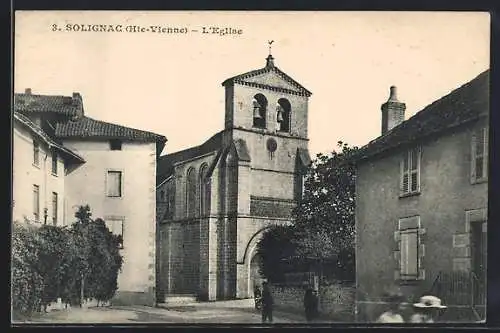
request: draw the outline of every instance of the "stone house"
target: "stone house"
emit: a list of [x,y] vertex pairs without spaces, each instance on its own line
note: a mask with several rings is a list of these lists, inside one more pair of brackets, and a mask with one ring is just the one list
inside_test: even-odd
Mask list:
[[70,96],[37,95],[26,89],[25,93],[16,93],[14,97],[13,130],[13,220],[37,225],[46,224],[61,226],[72,224],[75,220],[74,215],[78,206],[88,204],[91,208],[93,218],[99,217],[105,220],[111,231],[123,236],[123,247],[121,251],[125,261],[118,279],[118,291],[114,303],[145,304],[154,304],[155,268],[156,200],[155,196],[156,178],[156,162],[167,140],[164,136],[93,119],[85,115],[81,96],[78,92]]
[[225,89],[225,113],[224,128],[201,145],[181,151],[161,156],[158,164],[157,191],[157,216],[159,232],[158,270],[159,302],[167,296],[176,294],[191,295],[203,300],[245,298],[253,296],[253,285],[258,278],[258,258],[255,252],[256,245],[265,229],[272,225],[289,223],[292,209],[302,194],[303,173],[310,162],[308,150],[307,123],[309,91],[275,66],[273,57],[268,55],[265,67],[232,77],[222,83]]
[[485,71],[472,80],[431,104],[405,121],[404,116],[406,105],[397,99],[395,87],[391,87],[390,99],[382,105],[382,134],[362,148],[357,156],[356,203],[356,243],[357,307],[360,320],[373,321],[384,309],[382,294],[387,286],[399,286],[409,301],[429,293],[439,296],[449,307],[447,313],[451,319],[453,311],[461,311],[458,317],[474,320],[484,317],[486,269],[486,237],[488,194],[488,154],[489,102],[489,71]]

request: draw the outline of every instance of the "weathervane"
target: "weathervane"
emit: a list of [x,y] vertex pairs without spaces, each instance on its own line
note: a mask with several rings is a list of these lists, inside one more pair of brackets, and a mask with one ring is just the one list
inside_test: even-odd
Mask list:
[[271,52],[272,46],[271,46],[274,41],[275,40],[270,40],[272,41],[268,41],[269,47],[269,55],[271,55]]

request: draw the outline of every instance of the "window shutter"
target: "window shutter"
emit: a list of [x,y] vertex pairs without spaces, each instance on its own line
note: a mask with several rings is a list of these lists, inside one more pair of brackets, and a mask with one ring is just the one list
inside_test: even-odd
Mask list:
[[401,276],[408,278],[417,278],[419,274],[418,273],[418,234],[417,230],[409,230],[401,233]]
[[476,149],[477,145],[476,140],[477,142],[477,137],[475,133],[473,133],[471,139],[471,182],[474,183],[476,179]]
[[489,162],[488,157],[489,150],[488,137],[488,128],[484,128],[483,131],[484,135],[483,148],[484,149],[483,154],[483,166],[484,164],[483,171],[483,177],[485,177],[485,179],[488,175],[488,166]]
[[402,193],[403,194],[408,193],[409,189],[409,171],[408,156],[406,153],[401,160],[400,163],[400,189]]

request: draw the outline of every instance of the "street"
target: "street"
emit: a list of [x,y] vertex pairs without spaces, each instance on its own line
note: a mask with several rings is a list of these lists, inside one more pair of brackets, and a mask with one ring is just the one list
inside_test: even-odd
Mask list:
[[[57,323],[61,324],[74,323],[187,323],[261,323],[261,316],[260,312],[254,309],[254,304],[252,299],[248,300],[240,300],[197,303],[167,306],[164,308],[158,308],[143,306],[116,306],[106,307],[76,308],[50,312],[33,319],[28,323]],[[280,312],[274,312],[274,323],[299,323],[304,321],[302,317]]]

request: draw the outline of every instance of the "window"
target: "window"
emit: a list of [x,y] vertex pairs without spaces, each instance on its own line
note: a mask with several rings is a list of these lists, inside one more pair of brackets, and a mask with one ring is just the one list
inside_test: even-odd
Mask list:
[[425,274],[422,265],[422,261],[424,253],[424,246],[422,243],[422,236],[426,230],[420,227],[420,219],[418,215],[413,217],[404,218],[399,220],[398,229],[395,234],[397,242],[397,247],[395,256],[398,264],[396,273],[400,280],[406,280],[404,281],[423,279]]
[[37,166],[41,165],[40,164],[40,150],[39,143],[34,140],[33,143],[33,164]]
[[266,98],[263,94],[256,94],[252,102],[253,110],[253,127],[262,128],[266,128],[266,124],[267,108],[268,102]]
[[481,128],[473,133],[472,138],[472,144],[471,175],[471,179],[472,183],[480,182],[487,179],[488,169],[488,130],[485,128]]
[[408,229],[401,232],[401,250],[400,271],[400,275],[402,279],[416,279],[418,276],[418,229]]
[[196,205],[196,176],[194,168],[190,168],[187,173],[186,182],[186,201],[187,217],[194,217],[195,213]]
[[52,215],[53,225],[55,226],[57,225],[58,207],[58,194],[55,192],[53,192],[52,195]]
[[401,195],[405,195],[412,194],[420,192],[420,170],[421,148],[415,148],[406,152],[403,157],[400,164],[401,174],[400,186],[401,188]]
[[291,131],[290,130],[290,119],[291,107],[290,103],[287,99],[283,98],[282,98],[278,100],[277,111],[277,117],[278,131],[287,132]]
[[105,222],[110,232],[114,235],[119,237],[120,243],[120,248],[123,248],[123,228],[124,230],[123,222],[123,218],[107,218]]
[[53,175],[57,175],[57,161],[58,163],[57,158],[57,153],[54,151],[52,151],[52,173]]
[[110,197],[121,197],[122,195],[122,172],[120,171],[108,171],[107,178],[107,196]]
[[122,142],[119,140],[110,140],[110,150],[121,150],[122,148]]
[[39,185],[33,185],[33,213],[35,221],[40,221],[40,196]]
[[210,188],[210,184],[209,179],[207,179],[208,170],[208,166],[209,165],[205,164],[201,167],[200,174],[200,215],[202,216],[206,216],[209,214],[210,210],[210,195],[211,197]]

